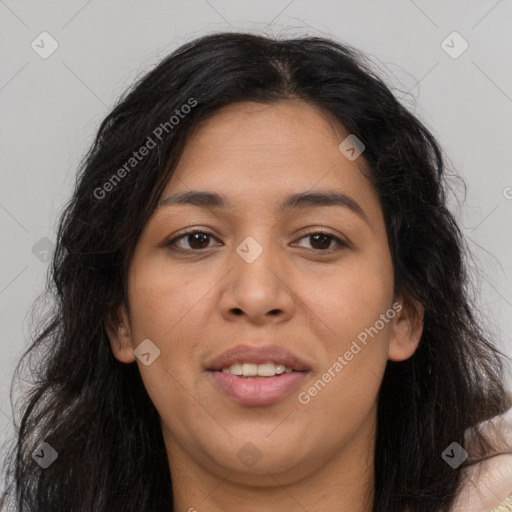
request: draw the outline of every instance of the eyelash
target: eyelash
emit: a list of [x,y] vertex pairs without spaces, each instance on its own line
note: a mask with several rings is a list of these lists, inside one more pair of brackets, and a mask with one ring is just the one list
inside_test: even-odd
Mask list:
[[[324,249],[312,249],[314,252],[328,254],[341,250],[348,247],[348,244],[339,238],[328,232],[321,229],[313,231],[300,237],[299,240],[310,237],[314,235],[321,235],[329,237],[338,244],[338,247],[322,250]],[[177,242],[190,235],[199,234],[203,234],[216,239],[215,236],[207,231],[199,229],[195,229],[183,233],[169,241],[166,245],[172,248],[172,250],[186,252],[200,252],[205,251],[211,247],[207,247],[202,249],[186,249],[174,247]]]

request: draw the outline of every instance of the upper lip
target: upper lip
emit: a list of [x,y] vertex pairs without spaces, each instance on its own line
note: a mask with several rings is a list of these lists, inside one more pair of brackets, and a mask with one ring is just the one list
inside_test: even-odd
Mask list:
[[238,345],[227,350],[218,356],[214,357],[207,365],[207,369],[213,371],[219,371],[236,363],[242,363],[263,364],[269,362],[273,362],[277,364],[282,364],[296,371],[306,371],[310,370],[308,364],[298,356],[283,347],[275,345],[256,346],[244,345]]

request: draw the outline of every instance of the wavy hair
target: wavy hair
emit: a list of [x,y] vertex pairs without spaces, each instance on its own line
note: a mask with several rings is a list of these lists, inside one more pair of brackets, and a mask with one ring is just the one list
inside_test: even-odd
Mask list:
[[[374,467],[375,483],[374,512],[447,512],[461,488],[462,469],[499,452],[480,431],[480,423],[504,412],[511,405],[504,389],[504,357],[480,323],[472,296],[466,242],[447,204],[448,187],[442,149],[424,124],[398,101],[361,51],[328,38],[307,36],[287,39],[242,33],[217,33],[198,38],[178,48],[132,86],[102,122],[93,143],[81,163],[73,193],[60,219],[55,249],[45,291],[51,307],[45,312],[29,346],[16,367],[15,381],[23,362],[28,364],[31,380],[20,407],[20,419],[5,468],[9,485],[2,500],[13,499],[20,512],[130,512],[156,512],[173,510],[171,478],[159,416],[145,389],[136,363],[125,365],[114,358],[106,330],[120,304],[128,305],[126,289],[127,270],[135,245],[181,155],[188,138],[199,123],[229,104],[246,101],[268,104],[298,98],[320,109],[365,143],[364,159],[383,211],[393,264],[395,293],[409,303],[418,302],[424,307],[424,328],[419,347],[409,360],[388,363],[379,393]],[[454,441],[468,448],[465,435],[470,429],[480,447],[456,470],[443,461],[440,454]],[[119,170],[160,126],[161,136],[156,148],[124,174]],[[44,440],[58,452],[58,460],[44,470],[32,460],[31,453]]]

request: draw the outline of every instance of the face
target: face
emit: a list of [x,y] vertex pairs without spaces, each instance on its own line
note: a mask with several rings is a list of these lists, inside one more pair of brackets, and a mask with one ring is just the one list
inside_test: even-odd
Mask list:
[[[122,322],[110,334],[113,352],[121,362],[138,364],[145,386],[160,415],[172,472],[186,465],[242,481],[252,481],[269,473],[279,475],[283,483],[307,476],[337,460],[360,460],[370,453],[375,432],[377,395],[388,359],[403,360],[414,354],[422,329],[393,291],[393,270],[382,211],[377,194],[364,174],[364,155],[351,160],[337,147],[349,134],[309,104],[296,100],[267,105],[244,103],[228,106],[203,123],[189,140],[182,157],[136,247],[128,272],[129,319],[121,309]],[[252,363],[241,369],[248,373],[265,361],[276,363],[259,369],[282,371],[281,363],[296,370],[271,377],[249,378],[215,370],[232,363]],[[170,197],[193,191],[218,194],[225,204],[203,198],[181,205]],[[296,194],[310,194],[284,208],[287,198]],[[235,348],[241,350],[224,359],[223,354]],[[312,194],[331,194],[318,202]]]

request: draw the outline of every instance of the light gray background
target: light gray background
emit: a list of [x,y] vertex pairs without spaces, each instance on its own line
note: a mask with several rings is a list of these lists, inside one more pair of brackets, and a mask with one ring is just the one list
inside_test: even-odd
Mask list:
[[[48,264],[32,253],[32,248],[43,236],[55,241],[55,222],[70,193],[76,168],[100,123],[118,97],[135,78],[155,65],[163,56],[185,42],[209,32],[238,29],[288,35],[322,35],[335,37],[371,54],[390,84],[400,88],[398,96],[411,106],[441,142],[453,167],[463,176],[468,186],[465,204],[452,203],[475,256],[482,275],[474,282],[481,294],[478,302],[485,320],[492,325],[497,342],[505,353],[512,355],[512,232],[512,174],[509,167],[512,160],[512,0],[450,1],[402,0],[389,1],[269,0],[106,1],[92,0],[54,1],[0,0],[0,141],[0,217],[1,235],[0,308],[2,333],[0,339],[0,438],[12,435],[9,389],[14,368],[28,341],[27,312],[42,288]],[[444,51],[440,44],[455,30],[470,44],[467,50],[455,60]],[[50,33],[60,46],[51,56],[44,60],[30,46],[44,30]],[[460,203],[463,198],[463,188],[454,180]]]

